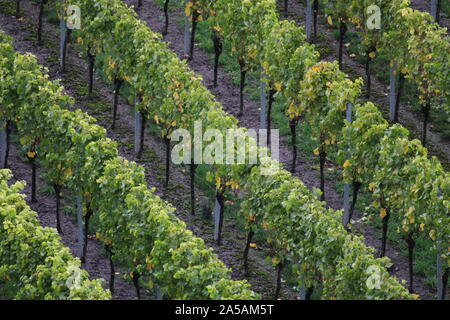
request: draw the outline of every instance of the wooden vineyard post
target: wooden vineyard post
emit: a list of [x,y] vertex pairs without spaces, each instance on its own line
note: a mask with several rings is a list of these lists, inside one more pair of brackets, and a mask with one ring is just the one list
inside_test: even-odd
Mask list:
[[[303,284],[300,290],[300,300],[306,300],[306,286],[304,285]],[[304,281],[304,276],[302,276],[302,281]]]
[[[187,57],[189,55],[190,47],[191,31],[191,28],[189,19],[190,17],[185,14],[185,20],[184,39],[184,55]],[[188,2],[189,1],[186,1],[186,5]]]
[[163,295],[159,287],[160,286],[156,286],[155,284],[154,295],[155,293],[155,300],[163,300]]
[[142,115],[141,114],[137,108],[135,108],[135,132],[134,137],[135,153],[138,153],[139,151],[140,142],[141,130],[142,130],[141,125],[141,119]]
[[304,273],[301,277],[301,282],[303,283],[300,290],[300,300],[307,300],[309,299],[308,294],[308,289],[304,283],[305,281],[305,276]]
[[[65,71],[67,51],[67,46],[72,30],[81,28],[81,12],[79,7],[75,5],[68,5],[66,9],[65,5],[61,12],[60,25],[60,64],[61,72]],[[60,0],[63,2],[65,0]]]
[[20,0],[16,0],[16,7],[15,16],[16,18],[20,18],[20,13],[21,12],[20,8],[21,10],[20,5]]
[[396,95],[396,77],[395,73],[396,67],[395,65],[390,67],[390,84],[389,103],[390,109],[389,118],[391,122],[394,122],[395,118]]
[[431,0],[431,4],[430,13],[433,17],[436,23],[439,24],[440,20],[440,0]]
[[[436,274],[437,292],[437,300],[445,300],[445,296],[444,291],[445,293],[446,288],[444,288],[443,279],[443,263],[441,255],[442,257],[443,246],[443,242],[441,237],[440,236],[437,240],[437,253],[436,262],[437,270]],[[442,191],[440,188],[438,191],[438,196],[441,200],[442,198]]]
[[[346,183],[344,186],[344,210],[343,223],[344,227],[348,227],[347,226],[350,222],[350,183]],[[352,110],[353,106],[352,103],[347,103],[346,115],[346,119],[350,124],[352,121]],[[347,157],[349,157],[348,146],[347,147]]]
[[261,73],[260,92],[260,99],[261,103],[260,114],[260,129],[267,129],[267,101],[266,96],[267,92],[266,89],[266,84],[263,80],[265,76],[265,73],[262,67],[261,69]]
[[135,152],[138,158],[140,158],[142,154],[143,150],[143,144],[145,129],[145,119],[142,113],[135,107],[135,132],[134,136]]
[[437,13],[437,7],[438,1],[436,0],[431,0],[431,4],[430,13],[436,21]]
[[445,289],[443,286],[443,274],[442,257],[441,259],[442,251],[442,239],[437,239],[437,257],[436,261],[437,269],[436,277],[437,285],[437,300],[444,300],[445,298],[443,293]]
[[[220,223],[221,213],[220,204],[216,196],[215,202],[214,213],[215,228],[214,229],[214,240],[218,242],[220,230]],[[216,190],[216,195],[217,195],[219,191]]]
[[312,27],[313,21],[313,0],[307,0],[306,20],[306,40],[310,42],[311,42]]
[[67,43],[67,27],[65,21],[65,13],[64,9],[62,9],[60,21],[60,65],[61,71],[62,73],[65,69],[66,51]]
[[7,143],[8,145],[7,136],[7,132],[6,123],[2,121],[0,121],[0,169],[4,169],[6,168],[7,160]]
[[83,202],[82,197],[79,193],[77,196],[76,202],[77,206],[77,223],[78,243],[78,247],[79,257],[82,257],[83,253],[83,243],[84,239],[83,226]]
[[279,135],[279,131],[278,129],[276,130],[271,130],[270,135],[270,145],[266,146],[269,148],[270,152],[270,157],[274,160],[280,162],[280,152],[279,154],[280,148],[279,144],[280,140]]
[[225,200],[224,193],[226,191],[216,188],[216,190],[215,215],[214,213],[215,220],[214,239],[219,246],[222,245],[222,232],[224,220],[224,213],[225,215],[224,206],[224,198]]
[[140,102],[140,96],[139,98],[137,91],[135,94],[134,108],[135,116],[135,127],[134,138],[135,152],[138,159],[140,159],[142,155],[144,147],[145,131],[146,119],[143,113],[137,107]]

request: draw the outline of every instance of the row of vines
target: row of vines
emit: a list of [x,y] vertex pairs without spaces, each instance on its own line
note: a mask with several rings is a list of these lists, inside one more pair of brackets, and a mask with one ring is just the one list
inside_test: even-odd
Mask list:
[[9,170],[0,170],[0,223],[1,227],[0,238],[0,294],[2,298],[27,299],[87,299],[94,300],[111,298],[110,292],[103,289],[100,280],[90,281],[87,272],[80,268],[80,261],[72,256],[68,248],[64,247],[58,234],[54,229],[41,227],[36,214],[29,208],[24,200],[24,195],[20,193],[24,186],[20,181],[9,187],[8,181],[11,177]]
[[[323,203],[317,201],[317,194],[309,191],[298,179],[294,178],[286,171],[280,169],[276,175],[265,176],[260,172],[268,167],[279,167],[279,163],[267,159],[260,166],[236,165],[232,166],[218,164],[213,166],[209,177],[217,186],[217,199],[223,211],[227,191],[248,190],[256,187],[265,195],[253,204],[251,198],[245,199],[248,210],[243,206],[242,214],[248,216],[249,228],[260,227],[266,229],[273,239],[268,239],[274,249],[273,261],[280,271],[285,263],[295,266],[296,276],[300,286],[314,287],[316,280],[324,286],[322,298],[373,298],[378,297],[391,298],[412,297],[389,276],[385,267],[388,263],[387,259],[374,259],[373,250],[366,247],[357,236],[346,232],[339,219],[340,214],[324,208]],[[202,120],[203,130],[212,129],[237,128],[237,120],[225,114],[219,105],[194,73],[168,49],[159,36],[147,28],[136,16],[134,12],[120,1],[109,2],[73,1],[85,14],[81,30],[75,32],[76,39],[90,55],[102,54],[107,63],[103,71],[108,75],[110,81],[127,81],[136,93],[136,106],[145,119],[151,119],[160,126],[163,139],[167,140],[170,147],[170,135],[175,129],[184,128],[194,134],[194,121]],[[371,273],[367,271],[370,265],[378,266],[386,280],[382,288],[373,290],[367,287],[366,282]],[[347,82],[350,97],[355,84]],[[340,105],[344,98],[336,95],[336,105]],[[255,145],[248,140],[248,149]],[[336,93],[340,85],[336,82]],[[265,214],[256,215],[259,210]],[[195,165],[191,165],[191,170],[195,170]],[[279,191],[284,188],[284,194]]]
[[[366,271],[370,265],[378,265],[386,272],[387,259],[373,259],[373,251],[362,244],[359,238],[347,232],[341,223],[341,213],[325,209],[322,203],[317,201],[317,194],[307,190],[302,183],[283,170],[272,176],[261,175],[264,164],[258,167],[214,165],[211,177],[216,183],[218,200],[223,210],[227,190],[252,190],[244,200],[241,213],[247,216],[249,239],[256,228],[272,231],[268,240],[274,249],[273,262],[281,270],[286,263],[294,265],[298,275],[299,285],[311,288],[320,283],[324,288],[321,297],[348,298],[407,297],[401,287],[388,285],[383,293],[367,288],[365,281],[369,275]],[[215,44],[222,38],[230,41],[239,63],[243,81],[246,72],[261,65],[264,69],[273,95],[286,95],[289,101],[287,111],[295,137],[296,124],[302,116],[312,123],[318,143],[317,154],[324,165],[328,149],[344,146],[345,138],[365,148],[355,151],[376,156],[377,152],[366,145],[352,124],[344,122],[347,102],[355,102],[361,91],[361,80],[351,81],[339,70],[337,63],[317,63],[318,56],[313,47],[305,42],[302,29],[289,22],[278,22],[273,1],[217,1],[213,3],[188,2],[186,13],[198,12],[198,22],[207,16],[220,22],[214,24]],[[170,135],[175,129],[184,128],[193,132],[195,120],[203,120],[204,129],[220,129],[237,127],[236,119],[225,115],[218,104],[194,74],[160,40],[160,36],[152,32],[139,21],[134,13],[119,1],[94,3],[87,0],[69,2],[80,6],[84,12],[82,29],[76,32],[77,39],[91,57],[102,53],[108,61],[103,70],[114,83],[127,81],[136,91],[136,106],[145,118],[152,119],[160,126],[162,137],[166,140],[169,154]],[[437,161],[427,159],[425,149],[415,141],[409,141],[407,132],[399,126],[389,127],[385,123],[381,135],[386,138],[380,149],[396,144],[397,139],[414,146],[402,149],[405,153],[413,149],[404,163],[405,168],[423,165],[429,166],[432,173],[418,179],[410,173],[410,179],[403,179],[402,184],[415,185],[415,195],[408,198],[414,200],[405,210],[405,198],[395,194],[400,170],[392,166],[388,158],[384,162],[390,164],[384,172],[393,182],[375,184],[373,172],[381,163],[377,157],[370,164],[363,159],[343,157],[343,167],[360,176],[354,179],[354,186],[367,173],[371,190],[382,190],[383,204],[377,204],[383,217],[393,210],[405,221],[404,232],[415,230],[429,233],[432,239],[444,239],[445,249],[448,242],[447,220],[448,204],[448,179]],[[358,118],[369,120],[369,115],[363,117],[364,111],[371,110],[375,119],[381,121],[381,116],[372,104],[356,106]],[[265,50],[265,43],[272,43],[271,51]],[[439,188],[444,193],[443,197],[438,196]],[[388,170],[397,174],[396,179]],[[364,122],[369,128],[373,124]],[[344,280],[336,282],[337,277]]]
[[[85,261],[89,220],[95,213],[98,223],[98,236],[111,256],[111,273],[110,290],[114,289],[114,262],[121,264],[136,287],[138,298],[141,286],[151,289],[157,286],[164,296],[173,299],[254,299],[259,296],[249,290],[247,281],[232,281],[225,266],[200,239],[187,230],[185,224],[173,215],[175,209],[155,195],[153,190],[147,188],[143,167],[119,157],[116,143],[106,138],[106,130],[94,124],[94,119],[78,110],[72,113],[66,109],[73,103],[72,99],[62,93],[63,89],[60,85],[51,82],[31,54],[22,55],[13,50],[10,38],[0,33],[0,48],[1,56],[0,117],[4,123],[13,122],[18,130],[21,148],[32,163],[38,158],[45,171],[44,176],[55,188],[57,199],[63,187],[68,188],[82,197],[84,205],[85,237],[83,256]],[[38,256],[45,252],[46,246],[38,243],[22,248],[21,244],[14,246],[1,246],[16,259],[17,264],[25,266],[34,262],[29,255],[35,252]],[[21,269],[17,269],[11,283],[19,285]],[[11,261],[2,259],[2,268]],[[29,236],[30,228],[20,233]],[[8,229],[9,223],[5,222],[4,228]],[[60,251],[64,256],[67,251]]]
[[[339,39],[339,50],[338,59],[340,70],[343,65],[343,50],[345,34],[352,28],[360,33],[362,46],[366,54],[366,97],[369,98],[371,93],[371,62],[378,53],[388,58],[398,80],[392,122],[398,123],[400,101],[406,79],[410,79],[417,87],[419,107],[423,115],[422,144],[426,143],[428,123],[433,109],[440,109],[450,113],[449,104],[449,65],[449,43],[445,28],[441,28],[428,13],[410,9],[408,1],[398,0],[374,1],[314,1],[314,20],[316,26],[319,3],[328,17],[328,23],[338,29]],[[237,60],[241,68],[241,97],[247,72],[256,70],[261,66],[269,66],[275,72],[283,75],[290,60],[284,60],[285,65],[271,65],[269,58],[291,56],[297,47],[301,31],[291,29],[288,35],[297,34],[296,38],[280,40],[276,38],[281,24],[286,33],[289,27],[278,21],[273,1],[264,1],[260,3],[249,1],[186,1],[186,11],[192,21],[192,39],[196,38],[194,24],[206,19],[210,21],[217,56],[221,54],[221,39],[230,43],[233,55]],[[273,80],[269,92],[276,93],[274,83],[279,88],[291,78],[287,76],[277,82]],[[379,8],[379,27],[375,27],[374,14],[378,12],[367,9],[375,5]],[[284,52],[283,42],[291,46],[289,52]],[[272,35],[275,41],[265,40]],[[244,107],[241,98],[241,114]],[[190,51],[189,58],[194,54]],[[293,29],[299,29],[294,24]]]
[[[231,53],[241,65],[241,113],[243,109],[242,90],[247,72],[263,69],[262,79],[268,86],[268,102],[267,127],[270,131],[271,107],[275,96],[280,96],[286,101],[284,111],[291,126],[293,151],[292,173],[296,166],[296,127],[301,118],[311,125],[313,138],[318,142],[315,152],[319,158],[321,178],[321,200],[325,200],[324,169],[328,154],[336,150],[339,154],[338,160],[344,170],[344,181],[352,184],[354,197],[350,214],[351,218],[360,191],[365,189],[373,194],[374,200],[372,206],[379,209],[383,222],[382,257],[385,253],[387,230],[392,212],[403,222],[399,233],[403,233],[409,250],[410,290],[413,291],[413,258],[415,243],[414,238],[420,233],[426,234],[433,240],[444,239],[444,251],[442,255],[447,265],[443,278],[445,288],[448,275],[448,196],[448,175],[436,159],[428,159],[425,144],[429,113],[432,106],[449,111],[450,57],[450,46],[445,30],[434,23],[431,15],[410,9],[408,1],[380,1],[376,3],[381,8],[382,30],[369,29],[365,22],[371,17],[367,8],[374,3],[361,1],[346,2],[338,1],[325,1],[328,24],[339,24],[340,51],[338,63],[317,62],[318,54],[305,40],[303,29],[292,22],[278,20],[274,1],[187,1],[185,12],[193,17],[191,10],[197,10],[198,14],[208,18],[217,52],[218,38],[230,43]],[[399,125],[389,126],[371,102],[357,106],[362,90],[362,78],[351,82],[342,71],[342,49],[344,36],[350,25],[363,33],[363,44],[367,50],[367,70],[366,94],[370,96],[370,62],[378,52],[384,52],[400,72],[394,123],[398,123],[398,109],[403,82],[407,78],[412,79],[419,89],[419,100],[424,116],[424,124],[422,142],[409,140],[409,133]],[[356,123],[350,123],[345,121],[348,102],[356,105]],[[365,130],[376,128],[378,136],[370,145],[366,139],[372,139]]]
[[[236,57],[241,68],[241,114],[244,108],[242,95],[246,73],[262,67],[265,75],[263,79],[269,86],[268,129],[270,130],[270,117],[271,105],[275,95],[281,95],[287,100],[285,113],[289,118],[294,148],[293,171],[295,167],[296,148],[295,150],[296,127],[302,117],[311,124],[314,137],[318,143],[316,151],[320,161],[322,200],[325,200],[324,187],[324,166],[327,159],[327,151],[339,148],[344,169],[351,168],[351,159],[346,159],[340,147],[354,145],[367,147],[362,141],[364,136],[354,136],[343,145],[343,137],[348,131],[340,132],[344,126],[346,103],[350,102],[355,103],[361,92],[362,80],[352,82],[339,70],[341,64],[317,63],[318,56],[313,47],[306,43],[301,29],[291,22],[279,22],[273,1],[250,2],[232,1],[187,1],[185,13],[191,17],[192,29],[191,39],[195,38],[195,21],[211,20],[213,39],[216,49],[216,63],[222,50],[221,41],[228,41],[231,45],[231,54]],[[404,38],[405,30],[397,28],[397,24],[417,25],[415,29],[408,28],[409,38],[407,42],[415,45],[404,46],[404,41],[393,47],[397,50],[408,51],[409,55],[421,59],[409,59],[407,69],[416,81],[426,79],[428,91],[433,93],[429,98],[442,108],[448,108],[448,89],[448,68],[441,67],[448,64],[448,41],[443,35],[445,30],[432,23],[430,16],[410,9],[406,2],[398,3],[389,2],[391,6],[385,5],[382,12],[383,21],[388,27],[384,27],[383,32],[389,31],[390,38],[380,32],[366,30],[369,37],[378,37],[382,39]],[[398,212],[400,219],[412,223],[411,231],[405,222],[403,228],[410,253],[410,289],[413,289],[413,265],[412,260],[416,230],[427,233],[434,241],[442,219],[447,219],[448,206],[445,202],[448,179],[439,163],[434,158],[431,162],[435,177],[443,177],[443,182],[434,182],[434,196],[432,200],[438,206],[427,206],[430,199],[424,196],[420,199],[410,196],[421,208],[434,208],[426,213],[413,209],[412,205]],[[392,207],[398,207],[398,203],[391,199],[390,203],[373,201],[374,206],[378,204],[386,231],[390,215],[384,214]],[[367,184],[373,187],[375,175],[383,172],[382,167],[376,160],[367,166],[371,174]],[[366,7],[353,5],[345,7],[353,12],[361,12],[361,20],[354,19],[350,20],[361,29],[363,18],[367,19]],[[218,190],[226,189],[220,184],[233,185],[237,182],[221,175],[215,176]],[[354,187],[353,209],[362,183],[360,178],[355,178],[351,181]],[[413,153],[410,159],[398,164],[389,163],[391,169],[399,165],[414,165],[415,158]],[[412,174],[411,181],[403,181],[404,185],[417,184],[427,185],[431,180],[419,182],[414,181],[416,177]],[[448,241],[448,230],[441,230],[439,238]],[[426,45],[416,43],[424,37],[431,42]],[[425,221],[415,220],[414,215],[422,214]],[[383,232],[382,248],[386,246],[386,232]],[[375,53],[373,46],[367,56],[372,59]],[[391,47],[387,41],[383,45],[384,51]],[[393,63],[402,67],[403,63],[397,60]],[[376,155],[379,149],[368,149]],[[403,130],[403,138],[407,139],[408,133]],[[395,189],[398,185],[396,180],[391,187]],[[219,192],[219,200],[223,200],[223,193]],[[444,194],[438,197],[439,190],[444,190]],[[399,54],[392,53],[392,57],[398,58]],[[385,144],[398,142],[392,139]],[[415,186],[421,190],[426,194],[426,189]],[[362,168],[357,168],[357,172],[362,172]],[[438,222],[431,224],[429,219]],[[448,253],[444,251],[444,260]],[[393,17],[387,12],[394,12]],[[194,56],[191,50],[189,57]],[[382,120],[381,114],[376,115]],[[424,154],[425,150],[417,154]]]
[[[390,62],[398,82],[392,121],[398,124],[399,116],[400,97],[404,94],[405,79],[409,79],[417,88],[418,102],[423,117],[422,143],[426,145],[428,124],[432,110],[442,109],[448,113],[450,97],[449,93],[450,47],[446,29],[439,26],[429,13],[416,10],[409,7],[409,1],[395,0],[393,1],[378,1],[374,3],[370,1],[323,1],[325,12],[328,16],[329,23],[337,25],[339,30],[339,62],[342,67],[342,55],[344,38],[347,31],[353,28],[361,35],[363,48],[366,53],[366,95],[370,98],[371,88],[371,63],[374,57],[378,54],[385,56]],[[377,5],[380,10],[380,29],[373,28],[369,23],[374,11],[366,10],[373,4]]]

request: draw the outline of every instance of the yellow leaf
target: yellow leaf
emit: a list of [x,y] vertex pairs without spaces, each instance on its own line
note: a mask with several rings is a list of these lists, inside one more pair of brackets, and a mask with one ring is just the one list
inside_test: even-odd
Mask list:
[[185,14],[186,16],[190,16],[191,15],[191,11],[190,7],[187,6],[185,9]]
[[269,68],[269,63],[266,61],[265,60],[262,64],[262,66],[266,72]]
[[351,166],[351,162],[348,160],[346,160],[343,165],[344,168],[350,167]]
[[221,178],[220,177],[216,177],[216,189],[220,189],[221,185]]
[[380,216],[381,218],[385,218],[387,215],[387,210],[385,208],[381,208],[380,211]]
[[281,91],[282,85],[281,83],[277,82],[276,81],[275,86],[276,89],[279,93]]
[[320,153],[318,148],[317,148],[312,152],[316,155],[319,155]]
[[233,180],[230,186],[232,190],[236,190],[238,186],[239,185],[235,182]]
[[111,60],[110,60],[108,65],[109,65],[110,68],[113,69],[115,68],[117,64],[116,63],[115,61]]
[[27,157],[31,159],[34,159],[36,155],[36,153],[31,151],[27,152]]
[[435,230],[431,230],[429,233],[430,238],[434,241],[436,240],[436,232]]
[[256,243],[250,243],[250,245],[249,246],[253,248],[257,248],[257,247]]
[[376,185],[376,183],[370,183],[368,187],[369,190],[372,191],[375,189]]
[[327,19],[328,23],[328,24],[333,25],[332,17],[330,16],[329,15]]
[[375,52],[371,52],[369,55],[370,58],[374,58],[376,55],[376,53]]
[[253,59],[256,58],[257,54],[257,52],[258,51],[254,50],[250,52],[249,51],[248,56]]
[[67,177],[70,177],[73,173],[72,169],[70,168],[69,168],[64,171],[64,175]]
[[159,124],[159,118],[156,114],[154,117],[155,122],[158,124]]
[[424,223],[423,223],[420,224],[420,228],[423,232],[425,225]]
[[272,262],[274,265],[278,265],[280,263],[280,259],[278,257],[274,257],[272,258]]

